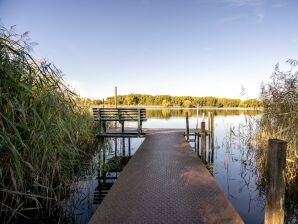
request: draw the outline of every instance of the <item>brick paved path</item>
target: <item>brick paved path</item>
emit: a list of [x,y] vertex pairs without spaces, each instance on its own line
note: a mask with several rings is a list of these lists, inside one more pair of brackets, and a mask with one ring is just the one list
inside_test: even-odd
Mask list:
[[227,199],[213,178],[187,142],[185,140],[182,132],[165,131],[165,132],[147,135],[145,140],[127,165],[90,221],[90,223],[198,223],[243,223],[243,221]]

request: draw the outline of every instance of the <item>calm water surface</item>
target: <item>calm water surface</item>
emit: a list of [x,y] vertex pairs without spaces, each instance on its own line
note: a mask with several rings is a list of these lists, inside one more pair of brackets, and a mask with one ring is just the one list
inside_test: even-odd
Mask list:
[[[258,188],[257,182],[258,180],[258,173],[256,167],[255,150],[243,143],[242,139],[238,134],[243,132],[247,117],[253,117],[257,116],[261,113],[257,111],[221,110],[213,110],[215,115],[214,122],[215,129],[214,132],[214,162],[210,167],[211,172],[222,190],[246,223],[262,223],[264,214],[265,196]],[[91,164],[93,169],[90,169],[89,175],[83,177],[79,182],[74,185],[74,190],[69,199],[65,201],[65,212],[69,217],[67,222],[80,223],[87,223],[97,208],[100,204],[101,200],[98,196],[98,161],[103,159],[102,152],[95,155]],[[200,110],[197,117],[197,110],[169,109],[147,109],[147,116],[148,120],[143,125],[144,128],[185,128],[185,113],[188,112],[190,116],[190,128],[195,128],[198,122],[200,123],[204,118],[203,113],[207,114],[209,110]],[[107,160],[115,155],[115,143],[112,139],[106,146],[105,155]],[[144,139],[132,139],[131,144],[131,155],[133,155]],[[119,138],[117,152],[119,156],[122,152],[122,141]],[[129,124],[128,126],[132,127],[136,124]],[[127,149],[127,140],[126,142],[126,151]]]

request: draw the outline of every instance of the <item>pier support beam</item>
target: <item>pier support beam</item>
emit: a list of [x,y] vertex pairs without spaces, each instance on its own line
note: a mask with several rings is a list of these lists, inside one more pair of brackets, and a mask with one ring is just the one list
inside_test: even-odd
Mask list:
[[189,121],[188,112],[186,112],[186,140],[189,141]]

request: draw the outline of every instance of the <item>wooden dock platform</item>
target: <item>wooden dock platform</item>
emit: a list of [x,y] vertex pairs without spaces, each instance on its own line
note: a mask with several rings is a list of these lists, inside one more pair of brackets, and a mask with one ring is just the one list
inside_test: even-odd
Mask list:
[[119,177],[91,219],[89,223],[244,223],[240,217],[219,187],[214,179],[188,143],[185,139],[182,131],[168,130],[162,131],[158,129],[147,133],[145,140],[121,173]]

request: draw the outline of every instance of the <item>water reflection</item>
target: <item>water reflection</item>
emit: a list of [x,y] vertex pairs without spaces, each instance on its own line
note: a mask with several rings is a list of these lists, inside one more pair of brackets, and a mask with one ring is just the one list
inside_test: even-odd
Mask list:
[[[244,142],[236,133],[244,132],[241,127],[245,122],[246,116],[256,116],[260,114],[260,111],[219,110],[199,110],[197,119],[197,111],[193,109],[184,110],[180,109],[165,109],[159,110],[147,109],[147,115],[148,121],[144,123],[144,128],[185,128],[185,112],[189,113],[190,128],[196,128],[203,119],[203,113],[207,114],[210,111],[214,113],[214,138],[207,137],[207,144],[206,153],[207,166],[219,185],[246,223],[263,223],[265,195],[259,188],[257,182],[259,173],[256,167],[256,154],[255,149]],[[98,168],[89,179],[80,181],[75,191],[70,198],[74,202],[72,207],[70,202],[67,208],[69,210],[68,214],[73,223],[87,223],[90,218],[118,176],[121,175],[121,169],[110,169],[116,161],[107,163],[116,157],[129,159],[136,151],[144,139],[131,139],[131,148],[129,152],[128,141],[126,140],[123,146],[123,139],[116,140],[112,139],[106,142],[100,153],[95,156],[97,159],[93,162]],[[197,153],[201,156],[200,147],[197,152],[197,144],[201,144],[201,142],[191,141],[190,144]],[[130,127],[136,124],[129,124]],[[123,163],[118,161],[118,165]]]
[[[185,118],[187,112],[190,117],[196,117],[197,113],[197,109],[193,108],[185,109],[149,109],[151,108],[147,109],[146,114],[147,118],[151,119],[153,118],[168,119],[172,119],[176,117],[181,117]],[[208,112],[212,112],[215,116],[233,116],[242,115],[244,114],[250,116],[254,116],[260,114],[261,110],[248,110],[228,109],[200,109],[199,108],[198,113],[201,117],[204,113],[207,114]]]

